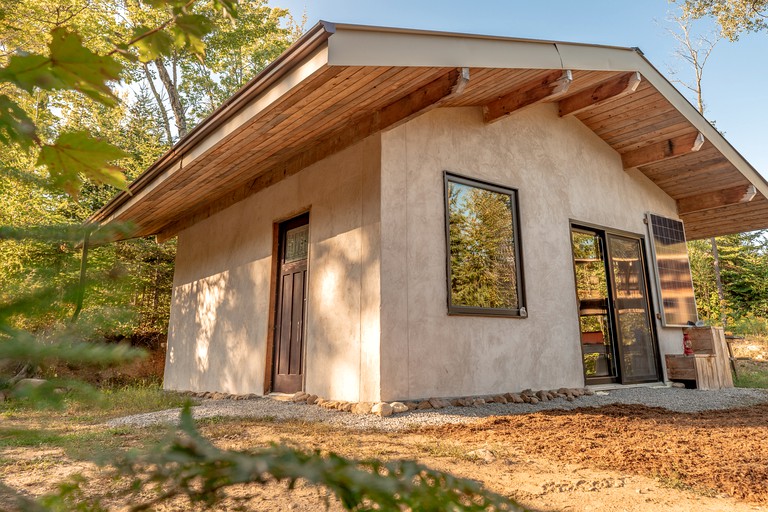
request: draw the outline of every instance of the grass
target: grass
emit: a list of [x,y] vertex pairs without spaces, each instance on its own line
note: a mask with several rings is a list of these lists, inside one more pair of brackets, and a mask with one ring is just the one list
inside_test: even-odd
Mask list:
[[763,336],[750,335],[741,340],[734,340],[731,345],[734,354],[737,358],[736,363],[738,371],[738,377],[734,379],[734,386],[742,388],[755,388],[768,389],[768,340]]
[[0,428],[0,448],[60,449],[67,457],[77,460],[92,460],[105,457],[129,447],[144,446],[160,440],[167,432],[167,427],[161,426],[138,429],[133,427],[105,428],[103,424],[108,419],[123,416],[180,407],[189,399],[178,394],[163,391],[158,383],[145,383],[102,389],[95,400],[76,400],[67,396],[61,409],[36,409],[36,404],[26,400],[13,400],[0,404],[0,415],[3,419]]
[[660,485],[663,487],[674,490],[691,492],[698,495],[708,497],[715,497],[719,494],[717,490],[701,486],[697,486],[691,485],[685,482],[682,476],[675,471],[673,471],[668,475],[657,474],[656,478]]
[[168,429],[164,427],[144,429],[139,433],[123,427],[98,431],[84,431],[69,433],[50,430],[35,430],[20,428],[0,428],[0,448],[61,448],[69,458],[77,460],[89,460],[120,451],[128,445],[138,444],[142,445],[160,439]]
[[768,370],[753,370],[745,368],[739,368],[738,377],[734,379],[734,383],[735,387],[744,388],[753,388],[768,389]]
[[21,428],[0,428],[0,447],[32,447],[55,446],[59,445],[64,437],[55,432],[44,430],[32,430]]
[[37,410],[37,404],[24,400],[14,400],[0,404],[0,414],[6,418],[17,418],[21,416],[41,421],[63,419],[80,423],[89,423],[102,422],[112,418],[161,410],[182,407],[189,399],[177,393],[164,391],[157,382],[141,382],[136,384],[101,389],[93,399],[82,399],[66,398],[63,403],[63,410],[56,411],[46,410]]
[[181,407],[190,399],[177,393],[164,391],[159,384],[153,383],[130,385],[113,388],[103,389],[101,395],[101,400],[93,407],[86,404],[73,404],[73,412],[80,412],[91,415],[97,419],[105,419]]

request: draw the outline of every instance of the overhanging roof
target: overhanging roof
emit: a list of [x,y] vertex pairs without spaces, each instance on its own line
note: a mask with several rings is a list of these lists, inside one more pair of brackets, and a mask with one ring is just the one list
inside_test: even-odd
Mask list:
[[637,168],[675,200],[689,239],[768,228],[768,183],[636,49],[567,43],[334,24],[321,22],[172,148],[129,186],[130,193],[120,193],[89,219],[92,223],[129,222],[135,227],[130,237],[156,235],[163,240],[191,225],[372,134],[392,127],[436,107],[471,106],[484,107],[486,122],[493,122],[534,103],[557,102],[561,115],[575,116],[617,151],[627,168]]

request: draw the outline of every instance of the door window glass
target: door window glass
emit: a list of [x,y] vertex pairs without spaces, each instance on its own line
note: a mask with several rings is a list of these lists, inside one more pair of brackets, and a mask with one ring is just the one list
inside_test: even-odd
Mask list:
[[309,226],[307,225],[286,231],[285,254],[284,262],[287,263],[300,260],[307,258],[308,250],[308,238]]

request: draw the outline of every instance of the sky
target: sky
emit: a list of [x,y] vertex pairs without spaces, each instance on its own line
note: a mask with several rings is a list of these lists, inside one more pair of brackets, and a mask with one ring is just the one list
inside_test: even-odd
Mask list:
[[[691,79],[691,66],[674,56],[677,43],[669,31],[675,25],[665,20],[680,7],[666,0],[439,0],[269,0],[271,6],[287,8],[298,21],[305,12],[307,29],[321,20],[336,22],[563,41],[634,47],[639,47],[655,67],[669,79]],[[768,32],[742,35],[737,42],[719,41],[704,69],[702,89],[706,108],[705,117],[714,122],[727,139],[764,177],[768,178],[768,131],[764,128],[768,115]],[[708,20],[695,21],[695,29],[705,34],[716,30],[716,25]],[[692,103],[694,99],[687,89],[678,87]]]

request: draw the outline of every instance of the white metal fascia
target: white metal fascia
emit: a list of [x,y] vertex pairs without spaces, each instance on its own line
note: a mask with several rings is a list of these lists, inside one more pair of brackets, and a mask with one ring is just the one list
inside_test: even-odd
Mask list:
[[335,24],[335,32],[329,39],[329,65],[359,66],[470,67],[508,69],[543,69],[628,70],[627,57],[635,55],[635,49],[609,46],[596,46],[574,43],[447,33]]

